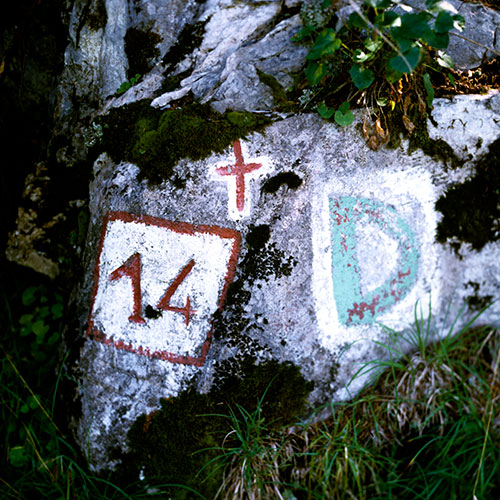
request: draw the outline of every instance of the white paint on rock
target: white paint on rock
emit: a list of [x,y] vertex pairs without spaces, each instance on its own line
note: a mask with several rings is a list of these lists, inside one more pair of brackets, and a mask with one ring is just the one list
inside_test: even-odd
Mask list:
[[238,193],[237,190],[237,175],[221,175],[218,171],[218,169],[236,170],[235,164],[237,160],[235,156],[225,161],[220,161],[214,165],[210,165],[208,171],[208,177],[209,181],[226,182],[228,187],[228,214],[231,219],[235,221],[250,217],[252,212],[252,199],[253,183],[268,175],[274,171],[274,165],[272,159],[267,156],[250,157],[245,142],[240,140],[242,152],[243,161],[245,165],[252,164],[261,165],[257,169],[245,174],[243,179],[244,187],[244,202],[242,210],[238,209],[237,204]]
[[[340,323],[334,293],[330,213],[329,197],[333,195],[353,195],[359,198],[382,200],[395,209],[403,218],[412,223],[419,248],[418,277],[410,292],[402,299],[376,318],[377,322],[397,330],[404,329],[408,324],[408,318],[413,317],[413,309],[417,301],[426,301],[432,289],[432,301],[435,305],[440,299],[440,286],[437,250],[434,241],[434,230],[437,222],[434,207],[436,196],[430,172],[423,168],[405,170],[396,165],[388,165],[384,170],[374,173],[360,171],[356,177],[338,175],[327,183],[319,182],[316,187],[312,199],[313,274],[312,285],[319,331],[319,340],[322,345],[333,352],[338,348],[339,338],[348,343],[374,338],[381,333],[379,324],[347,326]],[[398,244],[378,229],[380,241],[390,241],[379,258],[373,254],[377,248],[365,240],[358,252],[360,262],[361,280],[365,292],[381,283],[398,261]],[[367,236],[377,228],[362,226],[359,230],[359,234]]]
[[[95,327],[113,342],[123,342],[137,349],[141,347],[152,352],[167,352],[184,356],[199,356],[199,350],[210,330],[210,318],[217,309],[232,250],[233,240],[210,234],[180,234],[168,228],[141,223],[112,220],[108,224],[99,261],[99,280],[92,315]],[[169,287],[184,267],[193,259],[196,264],[178,287],[170,302],[173,307],[184,308],[188,295],[194,312],[187,325],[184,314],[166,309],[158,319],[146,319],[145,325],[128,320],[134,309],[132,280],[128,275],[112,281],[109,276],[137,252],[141,257],[141,271],[140,282],[142,298],[142,316],[146,306],[150,305],[155,309]]]

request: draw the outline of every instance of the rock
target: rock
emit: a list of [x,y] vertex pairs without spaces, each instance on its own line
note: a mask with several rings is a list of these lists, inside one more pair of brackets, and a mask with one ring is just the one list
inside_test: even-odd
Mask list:
[[[84,277],[75,292],[75,314],[65,339],[76,346],[70,374],[78,381],[76,399],[82,411],[72,415],[76,436],[94,472],[118,469],[129,448],[129,430],[152,417],[166,402],[187,394],[212,394],[229,378],[244,377],[256,367],[293,368],[296,375],[282,382],[289,394],[301,394],[313,384],[308,400],[312,407],[353,396],[370,379],[366,376],[353,378],[363,364],[388,354],[379,346],[388,340],[387,328],[408,333],[414,322],[416,306],[433,326],[433,339],[446,334],[456,314],[455,329],[469,322],[485,304],[490,306],[475,323],[498,324],[500,284],[500,213],[494,191],[500,187],[497,170],[487,167],[498,159],[500,97],[496,94],[435,101],[425,149],[432,157],[403,143],[395,149],[370,150],[360,132],[364,118],[358,110],[355,125],[344,129],[313,114],[283,115],[273,111],[295,75],[304,65],[307,48],[289,40],[301,25],[295,0],[242,1],[238,0],[75,1],[70,20],[70,42],[60,86],[52,161],[71,178],[92,162],[89,203],[90,221],[83,258]],[[20,212],[20,224],[29,233],[47,229],[28,208]],[[27,198],[40,198],[37,190],[28,190]],[[471,6],[474,12],[486,12],[482,6]],[[471,64],[469,55],[458,64]],[[313,16],[315,2],[307,1]]]
[[[457,329],[477,313],[472,305],[489,301],[500,294],[499,233],[477,250],[466,242],[459,246],[459,254],[449,245],[454,239],[436,243],[436,234],[449,216],[438,212],[435,205],[456,186],[479,174],[478,157],[497,145],[500,131],[494,112],[500,109],[498,93],[483,98],[465,97],[450,101],[438,100],[435,104],[433,138],[450,138],[448,116],[459,115],[464,123],[459,141],[472,155],[456,171],[418,151],[409,154],[404,144],[396,150],[371,151],[355,127],[342,129],[310,113],[278,121],[202,161],[181,160],[168,178],[156,187],[137,179],[140,169],[129,162],[114,163],[105,152],[96,160],[90,194],[91,221],[85,261],[88,271],[80,295],[81,324],[88,324],[79,363],[82,412],[77,434],[95,471],[116,467],[119,461],[110,458],[110,449],[126,449],[127,432],[139,417],[157,411],[163,398],[174,398],[191,385],[203,392],[211,389],[221,370],[238,372],[244,360],[291,362],[299,367],[304,378],[315,383],[309,399],[312,406],[347,397],[361,388],[368,378],[351,379],[363,364],[384,355],[377,344],[388,340],[382,324],[398,332],[412,328],[416,304],[421,304],[423,319],[433,321],[435,336],[444,335],[458,313]],[[500,307],[497,301],[479,319],[480,323],[498,323]],[[481,121],[482,144],[478,144],[475,123]]]

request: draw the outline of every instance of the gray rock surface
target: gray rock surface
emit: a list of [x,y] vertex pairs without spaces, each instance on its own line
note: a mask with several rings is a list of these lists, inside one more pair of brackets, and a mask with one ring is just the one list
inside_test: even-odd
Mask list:
[[[460,257],[446,245],[436,243],[436,228],[441,216],[435,209],[435,202],[450,186],[474,175],[474,162],[500,134],[497,116],[500,106],[500,96],[474,97],[436,102],[434,137],[448,139],[453,132],[446,116],[459,113],[464,126],[458,140],[475,158],[454,171],[418,151],[408,155],[405,144],[397,150],[370,151],[355,126],[344,130],[313,115],[294,116],[278,122],[240,142],[243,162],[260,167],[244,176],[243,205],[238,205],[235,173],[238,145],[203,161],[181,160],[174,172],[188,179],[183,190],[166,181],[154,188],[137,181],[138,167],[129,163],[114,164],[105,153],[95,163],[90,202],[91,223],[86,255],[87,281],[80,291],[82,310],[90,313],[88,335],[80,358],[82,415],[77,432],[95,469],[118,465],[107,457],[108,449],[125,443],[127,430],[138,416],[158,409],[160,398],[174,397],[191,383],[206,391],[211,385],[217,362],[245,352],[260,360],[290,361],[299,366],[304,377],[316,383],[309,399],[313,407],[332,398],[345,399],[366,384],[366,377],[350,380],[363,363],[384,355],[374,342],[387,340],[381,324],[401,332],[413,326],[415,305],[420,302],[425,319],[431,306],[436,335],[443,335],[472,292],[471,283],[479,284],[480,296],[500,296],[500,243],[490,243],[478,252],[463,244]],[[183,276],[159,319],[145,317],[146,304],[160,305],[166,292],[193,260],[194,264]],[[232,298],[221,306],[220,297],[225,294],[228,281],[238,281],[245,299]],[[498,324],[500,305],[498,301],[480,317],[480,322]],[[257,250],[251,246],[257,227],[270,237]],[[468,308],[458,316],[457,328],[476,313]],[[134,280],[141,279],[141,307],[136,305]],[[231,343],[238,334],[246,336],[252,348]],[[481,121],[482,145],[477,149],[476,124]],[[278,180],[300,180],[294,190]],[[278,179],[275,192],[265,192],[271,180]],[[225,332],[207,341],[212,327]],[[211,315],[221,307],[217,322],[211,327]],[[256,262],[258,271],[249,271],[248,261]],[[141,274],[136,273],[139,253]]]

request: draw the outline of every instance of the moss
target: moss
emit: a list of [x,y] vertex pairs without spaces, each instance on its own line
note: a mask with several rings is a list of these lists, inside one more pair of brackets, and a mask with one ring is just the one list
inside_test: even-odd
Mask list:
[[150,61],[154,58],[160,55],[160,50],[156,47],[162,40],[161,36],[151,31],[145,31],[132,27],[127,30],[125,37],[125,50],[128,60],[128,79],[132,78],[137,74],[144,75],[151,69],[151,65]]
[[278,108],[284,111],[287,110],[291,110],[296,108],[296,104],[288,99],[287,93],[283,87],[276,78],[269,74],[265,73],[258,69],[257,68],[257,73],[260,81],[271,89],[274,105]]
[[107,12],[105,4],[105,0],[97,0],[93,2],[89,2],[88,6],[89,10],[86,18],[87,24],[92,30],[97,31],[101,29],[104,29],[107,23]]
[[416,105],[409,113],[409,119],[416,127],[410,135],[403,123],[403,114],[399,107],[387,115],[387,125],[390,132],[389,148],[394,149],[400,146],[402,137],[406,137],[409,140],[408,155],[419,149],[430,157],[441,161],[445,164],[450,166],[455,169],[464,163],[459,159],[450,145],[441,139],[435,140],[430,138],[427,126],[427,119],[419,114]]
[[170,49],[163,58],[161,62],[165,65],[168,65],[173,68],[186,57],[185,56],[193,52],[198,47],[201,45],[205,31],[205,27],[208,20],[202,21],[187,25],[182,29],[177,39],[177,42]]
[[[259,399],[266,393],[261,409],[261,414],[268,429],[272,430],[293,423],[295,418],[305,410],[306,398],[312,387],[303,378],[298,368],[292,364],[270,361],[256,365],[250,361],[245,368],[245,378],[226,377],[207,394],[200,394],[192,387],[182,392],[175,398],[163,400],[160,409],[152,414],[139,417],[132,427],[128,435],[129,454],[123,459],[127,477],[137,477],[141,470],[148,483],[181,484],[198,491],[208,498],[213,498],[221,484],[222,469],[217,467],[221,463],[209,461],[221,454],[213,447],[218,447],[231,430],[230,420],[220,415],[229,414],[229,408],[236,410],[236,405],[240,405],[250,412],[256,411]],[[173,488],[170,493],[176,499],[193,498],[187,489]],[[236,439],[231,442],[226,441],[227,448],[240,445]]]
[[221,153],[237,139],[245,136],[252,131],[262,127],[270,122],[269,118],[257,114],[228,112],[223,114],[215,112],[209,105],[195,103],[179,108],[162,111],[152,108],[147,100],[113,109],[103,120],[103,143],[100,147],[109,153],[113,160],[117,162],[124,160],[137,164],[140,169],[140,179],[147,179],[152,183],[158,183],[172,176],[173,168],[180,159],[187,158],[194,160],[204,159],[214,152]]
[[441,243],[448,242],[458,254],[462,243],[469,243],[474,250],[481,250],[486,244],[500,239],[500,138],[490,145],[488,153],[477,162],[475,176],[461,184],[452,185],[437,201],[435,207],[444,215],[437,227],[437,241]]

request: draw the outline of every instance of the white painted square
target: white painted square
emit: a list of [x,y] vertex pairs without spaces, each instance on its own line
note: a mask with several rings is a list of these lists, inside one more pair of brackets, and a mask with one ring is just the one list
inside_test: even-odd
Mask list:
[[[111,212],[105,219],[95,275],[94,293],[89,322],[88,335],[109,345],[135,353],[179,363],[202,365],[209,347],[212,314],[222,305],[229,284],[233,278],[240,246],[240,234],[236,231],[215,226],[200,226],[145,216],[136,216],[123,212]],[[168,309],[161,310],[162,299],[177,278],[179,282],[170,300],[169,308],[186,309],[187,299],[193,312],[187,315],[179,311]],[[123,273],[117,277],[117,272],[132,257],[138,255],[134,261],[140,270],[140,276],[133,275],[132,271]],[[134,290],[140,277],[140,308],[134,297]],[[191,267],[182,280],[178,278],[179,274],[192,261]],[[134,308],[138,309],[139,321],[132,319]],[[157,317],[147,313],[146,308]]]

